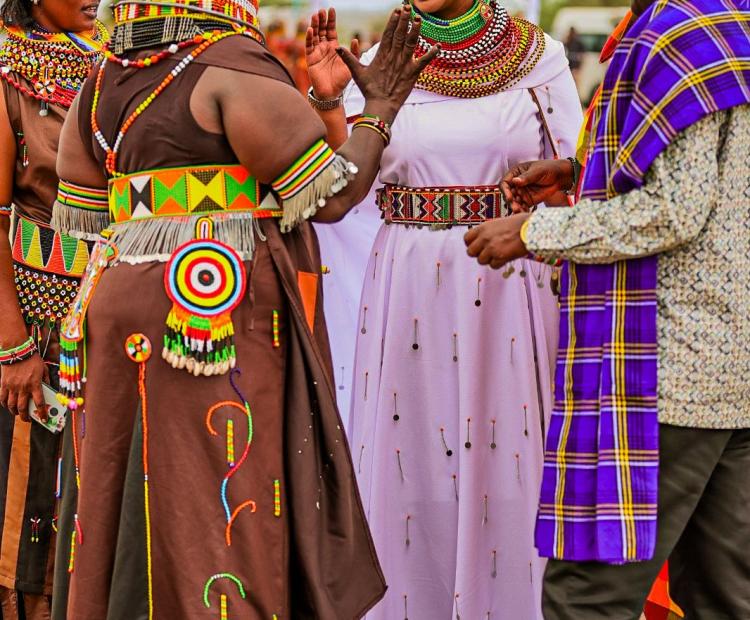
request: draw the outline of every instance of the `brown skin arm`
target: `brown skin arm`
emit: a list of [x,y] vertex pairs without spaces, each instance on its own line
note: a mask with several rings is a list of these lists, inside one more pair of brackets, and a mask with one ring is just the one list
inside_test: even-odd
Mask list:
[[[206,130],[225,134],[239,161],[263,183],[268,184],[285,172],[306,149],[327,133],[324,124],[293,86],[268,78],[211,67],[201,77],[191,99],[191,108],[198,123]],[[351,52],[342,48],[338,50],[366,99],[365,113],[376,115],[391,124],[411,91],[422,69],[434,58],[438,50],[434,49],[417,61],[412,57],[422,23],[416,19],[410,31],[410,15],[408,11],[395,10],[391,16],[378,53],[369,66],[363,67]],[[314,219],[319,222],[337,222],[365,197],[376,176],[385,143],[378,134],[366,129],[358,129],[338,150],[339,154],[357,166],[359,172],[342,191],[327,200],[325,208],[319,210]]]
[[[292,86],[267,78],[233,72],[225,69],[209,68],[201,79],[218,90],[218,101],[223,127],[232,148],[241,163],[263,183],[268,184],[285,172],[301,154],[315,142],[326,135],[325,126],[308,104]],[[326,206],[315,215],[315,221],[331,222],[340,220],[350,208],[362,200],[375,179],[384,145],[382,140],[374,131],[358,130],[338,152],[358,167],[359,172],[339,194],[327,200]],[[196,118],[201,125],[206,126],[201,118]]]
[[[305,52],[309,75],[315,96],[324,100],[331,100],[341,96],[352,77],[350,70],[337,52],[339,45],[335,8],[331,7],[328,11],[321,9],[311,17],[310,26],[307,30]],[[343,106],[330,110],[315,110],[326,126],[328,143],[336,150],[346,142],[348,135],[345,110]],[[355,57],[360,58],[360,48],[359,41],[355,39],[351,42],[350,50]]]
[[[28,421],[28,403],[32,399],[39,410],[40,417],[46,414],[41,386],[45,371],[45,365],[38,353],[29,360],[0,368],[0,404],[13,414],[20,414],[23,419]],[[7,217],[0,217],[0,314],[3,318],[0,322],[0,348],[10,348],[22,344],[28,337],[28,332],[19,308],[9,238],[11,220]],[[9,119],[3,90],[0,88],[0,204],[10,204],[12,200],[17,152],[15,135]]]

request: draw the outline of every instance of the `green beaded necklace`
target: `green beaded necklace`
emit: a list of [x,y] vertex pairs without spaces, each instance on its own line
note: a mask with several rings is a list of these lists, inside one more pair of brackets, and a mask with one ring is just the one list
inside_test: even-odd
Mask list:
[[421,36],[434,41],[449,44],[458,44],[475,35],[486,26],[488,19],[488,8],[486,0],[475,0],[474,4],[465,14],[450,20],[444,20],[420,11],[412,6],[412,14],[415,16],[419,15],[423,21]]

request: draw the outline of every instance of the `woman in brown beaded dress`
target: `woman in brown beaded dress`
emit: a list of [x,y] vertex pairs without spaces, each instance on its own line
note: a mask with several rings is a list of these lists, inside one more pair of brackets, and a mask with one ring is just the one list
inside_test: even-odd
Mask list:
[[28,341],[30,350],[0,368],[0,592],[3,620],[48,618],[56,524],[56,499],[61,495],[60,437],[28,419],[31,402],[45,412],[41,382],[56,383],[58,354],[56,326],[74,295],[89,252],[84,244],[55,233],[49,226],[58,184],[55,168],[58,139],[67,110],[99,53],[104,32],[96,23],[97,2],[86,0],[6,0],[0,10],[6,37],[0,51],[0,317],[0,349],[7,350]]
[[[77,301],[62,330],[65,359],[88,360],[84,391],[74,361],[66,365],[63,381],[77,422],[85,409],[86,435],[80,450],[80,493],[75,515],[77,536],[69,538],[71,581],[66,617],[77,620],[191,619],[350,619],[360,617],[382,597],[384,585],[359,499],[343,428],[336,411],[329,351],[320,298],[320,259],[310,221],[336,221],[361,199],[374,178],[390,124],[434,50],[421,63],[411,57],[421,20],[411,20],[408,11],[393,12],[380,53],[366,69],[348,56],[373,118],[335,153],[323,140],[324,128],[283,67],[260,43],[256,0],[209,0],[162,3],[140,0],[116,5],[113,45],[95,76],[86,83],[62,133],[58,171],[62,180],[110,190],[109,209],[96,213],[71,205],[62,194],[52,221],[69,231],[96,232],[109,225],[105,255],[96,249]],[[76,329],[85,314],[86,340]]]

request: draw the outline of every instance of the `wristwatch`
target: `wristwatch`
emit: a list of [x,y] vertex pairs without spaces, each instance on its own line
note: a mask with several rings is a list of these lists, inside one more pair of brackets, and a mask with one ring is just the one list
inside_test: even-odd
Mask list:
[[580,181],[581,174],[582,170],[582,166],[575,157],[569,157],[568,160],[571,164],[573,168],[573,176],[572,183],[571,187],[564,192],[569,196],[574,196],[577,192]]
[[308,91],[308,101],[312,107],[320,111],[330,111],[341,107],[343,103],[343,94],[334,99],[328,100],[322,100],[317,98],[314,93],[313,87],[310,87]]

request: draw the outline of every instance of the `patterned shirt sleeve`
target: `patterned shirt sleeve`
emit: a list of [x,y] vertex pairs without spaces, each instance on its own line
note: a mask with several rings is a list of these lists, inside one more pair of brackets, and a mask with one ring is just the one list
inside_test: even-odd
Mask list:
[[579,263],[607,263],[666,252],[691,241],[700,233],[716,203],[719,174],[717,160],[722,125],[726,119],[726,112],[719,112],[705,118],[682,132],[655,161],[647,173],[643,187],[607,201],[582,200],[573,208],[549,208],[538,211],[530,218],[526,233],[527,248],[536,255],[546,258],[560,258]]

